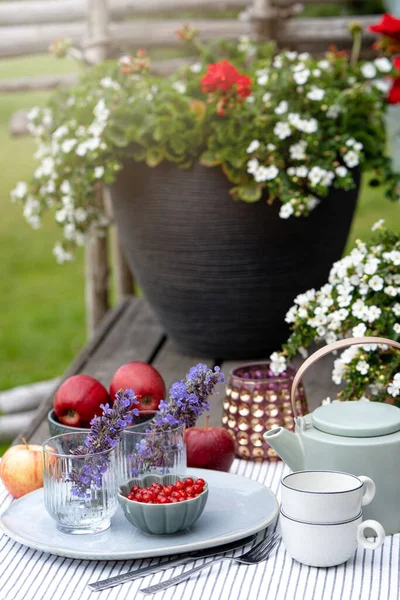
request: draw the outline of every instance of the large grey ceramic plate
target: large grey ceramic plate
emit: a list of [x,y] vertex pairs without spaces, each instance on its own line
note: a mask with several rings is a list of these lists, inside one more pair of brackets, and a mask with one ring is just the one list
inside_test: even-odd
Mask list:
[[203,513],[197,522],[188,530],[167,536],[155,536],[142,533],[127,521],[120,507],[113,518],[111,527],[103,533],[92,535],[75,535],[63,534],[56,529],[56,524],[48,514],[44,506],[43,489],[37,490],[12,503],[0,517],[0,526],[10,538],[28,547],[64,557],[97,560],[118,560],[133,559],[182,553],[215,546],[237,540],[262,530],[274,521],[278,514],[278,505],[275,497],[269,489],[256,482],[241,476],[210,470],[188,469],[186,473],[205,478],[209,485],[209,498]]

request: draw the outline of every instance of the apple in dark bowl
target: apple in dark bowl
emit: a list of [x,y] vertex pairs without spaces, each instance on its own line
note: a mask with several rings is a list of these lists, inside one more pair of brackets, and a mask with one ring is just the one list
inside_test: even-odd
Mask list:
[[[82,433],[89,433],[89,426],[88,428],[68,426],[60,423],[55,413],[54,409],[49,411],[47,418],[50,434],[51,437],[62,434],[75,432]],[[156,413],[155,411],[141,411],[138,417],[135,417],[135,421],[133,425],[128,428],[131,431],[140,431],[147,429],[149,421],[153,419]]]

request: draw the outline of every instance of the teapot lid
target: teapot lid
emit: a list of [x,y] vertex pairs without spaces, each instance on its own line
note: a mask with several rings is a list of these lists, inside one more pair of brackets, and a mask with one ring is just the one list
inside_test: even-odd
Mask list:
[[380,402],[358,401],[345,401],[343,402],[336,402],[318,407],[312,414],[312,420],[314,427],[321,431],[336,435],[351,437],[372,437],[385,435],[394,433],[400,430],[400,409],[392,405]]

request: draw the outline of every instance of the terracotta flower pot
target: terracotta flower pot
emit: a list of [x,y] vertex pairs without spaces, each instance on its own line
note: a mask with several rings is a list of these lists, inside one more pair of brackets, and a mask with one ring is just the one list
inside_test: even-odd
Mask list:
[[288,334],[288,326],[283,319],[297,293],[324,285],[333,262],[340,258],[346,243],[358,196],[358,188],[347,192],[333,189],[309,217],[283,220],[278,217],[280,203],[275,201],[271,207],[263,200],[253,204],[235,202],[229,194],[230,184],[219,168],[206,168],[199,164],[188,170],[181,170],[167,163],[152,169],[132,161],[126,164],[111,189],[115,217],[128,261],[143,292],[165,330],[182,351],[200,356],[226,359],[266,357],[284,342]]

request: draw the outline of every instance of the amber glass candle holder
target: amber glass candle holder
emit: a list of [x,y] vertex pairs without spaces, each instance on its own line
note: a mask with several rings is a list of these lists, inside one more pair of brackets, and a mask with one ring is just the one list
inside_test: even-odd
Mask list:
[[[227,383],[222,423],[234,436],[236,448],[236,454],[239,458],[259,461],[268,460],[272,461],[279,460],[279,455],[264,441],[263,432],[279,426],[294,430],[294,421],[290,398],[290,392],[296,369],[293,365],[289,365],[286,371],[278,376],[274,375],[269,366],[269,362],[244,365],[236,368],[231,372]],[[307,414],[308,409],[303,387],[300,383],[296,397],[296,407],[299,415]]]

